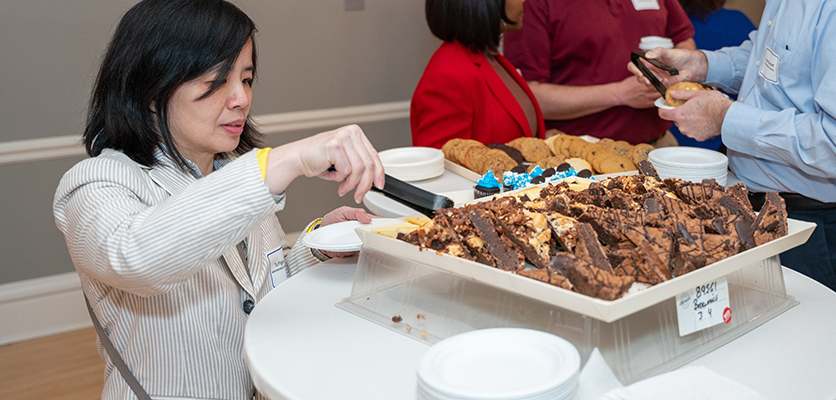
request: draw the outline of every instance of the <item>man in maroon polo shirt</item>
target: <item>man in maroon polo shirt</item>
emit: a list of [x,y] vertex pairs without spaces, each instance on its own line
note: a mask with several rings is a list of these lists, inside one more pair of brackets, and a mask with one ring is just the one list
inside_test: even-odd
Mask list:
[[625,140],[633,144],[653,142],[662,136],[670,126],[670,122],[660,119],[653,101],[660,96],[658,92],[649,89],[637,80],[627,69],[631,52],[638,50],[640,39],[645,36],[658,36],[671,38],[676,48],[696,48],[693,39],[694,30],[689,19],[677,0],[528,0],[524,3],[525,23],[521,31],[507,33],[504,40],[504,56],[520,71],[541,106],[547,129],[555,128],[570,134]]

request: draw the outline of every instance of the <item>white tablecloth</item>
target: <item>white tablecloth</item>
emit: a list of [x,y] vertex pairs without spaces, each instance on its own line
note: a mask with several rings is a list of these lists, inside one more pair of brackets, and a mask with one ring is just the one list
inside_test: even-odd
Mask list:
[[[429,346],[340,309],[334,305],[351,294],[356,258],[333,260],[307,270],[282,284],[263,299],[250,315],[245,334],[244,354],[257,388],[274,400],[285,399],[395,400],[400,399],[415,399],[416,367]],[[701,365],[751,388],[773,400],[788,399],[836,399],[836,343],[836,293],[809,278],[784,268],[787,291],[801,303],[761,326],[687,365]]]

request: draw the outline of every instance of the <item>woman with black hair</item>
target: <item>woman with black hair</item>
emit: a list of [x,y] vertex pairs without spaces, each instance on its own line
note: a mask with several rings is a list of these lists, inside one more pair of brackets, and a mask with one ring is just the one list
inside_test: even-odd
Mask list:
[[[341,182],[339,195],[355,190],[354,198],[358,203],[373,185],[383,188],[384,173],[376,152],[358,126],[345,127],[274,148],[257,148],[261,137],[251,122],[250,109],[256,69],[255,27],[251,19],[234,5],[222,0],[142,0],[124,15],[107,50],[92,95],[84,143],[90,157],[66,172],[55,194],[54,211],[57,226],[63,232],[98,333],[107,365],[102,399],[160,398],[251,399],[255,391],[242,355],[244,325],[251,310],[273,287],[305,268],[329,258],[317,250],[288,243],[274,212],[283,209],[287,185],[298,176],[317,177]],[[364,210],[343,207],[308,225],[306,233],[318,226],[352,219],[371,222]]]
[[426,0],[426,17],[432,34],[444,41],[429,62],[412,98],[410,117],[413,145],[441,148],[448,140],[455,138],[473,139],[486,144],[494,142],[506,143],[520,137],[545,137],[544,121],[538,104],[526,83],[515,69],[498,51],[501,35],[507,31],[522,29],[524,0]]

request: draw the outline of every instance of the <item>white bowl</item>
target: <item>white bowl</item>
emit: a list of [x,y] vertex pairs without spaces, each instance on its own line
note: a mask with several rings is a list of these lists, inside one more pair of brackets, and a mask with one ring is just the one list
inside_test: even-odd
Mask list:
[[398,179],[405,181],[417,181],[436,177],[444,174],[444,155],[442,151],[438,149],[426,147],[407,147],[386,150],[378,153],[386,173]]

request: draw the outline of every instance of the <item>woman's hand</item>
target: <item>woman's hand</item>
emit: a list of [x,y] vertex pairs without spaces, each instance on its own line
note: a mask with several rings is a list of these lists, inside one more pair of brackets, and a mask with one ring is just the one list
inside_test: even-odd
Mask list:
[[363,209],[344,206],[331,211],[322,218],[321,226],[325,226],[336,223],[355,220],[365,224],[370,223],[374,217]]
[[[345,206],[334,210],[325,215],[323,218],[320,226],[324,226],[336,223],[355,220],[364,223],[371,223],[374,216],[367,213],[364,209],[354,208]],[[358,252],[333,252],[320,250],[320,252],[331,258],[342,258],[354,256]]]
[[377,153],[359,126],[351,125],[322,133],[272,149],[267,162],[266,182],[272,194],[280,194],[285,190],[292,180],[299,176],[316,177],[343,183],[338,187],[338,193],[341,197],[351,190],[355,190],[354,201],[360,203],[373,184],[382,190],[385,180],[384,170]]
[[[708,69],[707,59],[704,53],[696,50],[682,49],[667,49],[658,47],[644,54],[649,59],[655,59],[669,66],[676,68],[679,72],[677,76],[672,76],[667,72],[660,69],[652,65],[645,60],[641,60],[648,69],[667,87],[681,81],[701,82],[705,81]],[[644,84],[649,87],[653,87],[650,82],[633,63],[628,63],[628,70],[632,73]]]

